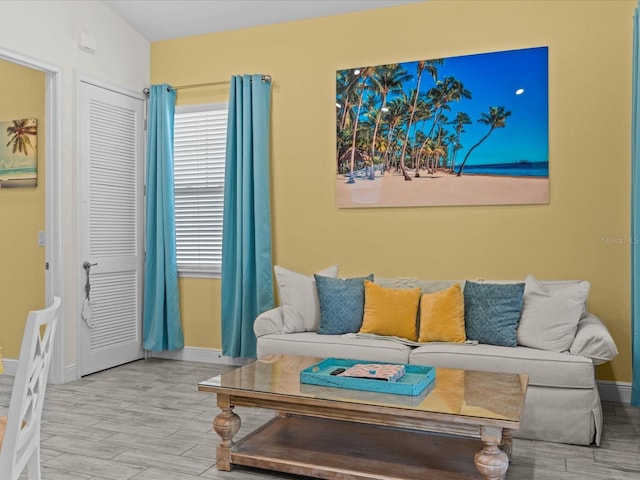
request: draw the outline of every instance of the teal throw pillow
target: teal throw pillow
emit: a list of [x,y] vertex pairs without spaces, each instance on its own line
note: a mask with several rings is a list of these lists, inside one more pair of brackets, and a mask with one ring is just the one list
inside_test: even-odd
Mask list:
[[317,334],[333,335],[358,332],[362,324],[364,308],[364,279],[373,281],[373,273],[366,277],[343,279],[326,277],[315,274],[315,279],[320,307],[320,321]]
[[467,281],[464,290],[465,318],[465,326],[467,338],[485,344],[514,347],[517,345],[517,329],[523,305],[524,283],[504,284],[478,283]]

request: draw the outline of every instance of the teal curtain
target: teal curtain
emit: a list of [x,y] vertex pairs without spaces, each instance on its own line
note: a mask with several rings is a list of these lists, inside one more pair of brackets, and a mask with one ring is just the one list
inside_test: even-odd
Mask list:
[[253,332],[253,323],[257,315],[274,306],[272,275],[269,167],[270,105],[271,79],[262,75],[232,76],[230,90],[225,175],[223,231],[221,301],[222,345],[224,355],[234,357],[256,358],[256,338]]
[[640,246],[637,241],[640,237],[640,104],[640,86],[639,57],[640,53],[638,36],[640,35],[638,8],[634,15],[632,89],[632,154],[631,231],[631,240],[632,310],[632,387],[631,404],[640,408]]
[[146,250],[143,325],[143,345],[146,350],[155,351],[183,349],[184,343],[179,302],[178,281],[175,238],[175,229],[173,171],[174,118],[176,93],[169,85],[154,85],[150,88],[147,135],[146,176]]

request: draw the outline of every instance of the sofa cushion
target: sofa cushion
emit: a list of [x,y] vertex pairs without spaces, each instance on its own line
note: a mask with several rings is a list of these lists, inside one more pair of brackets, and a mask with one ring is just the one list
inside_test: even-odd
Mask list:
[[529,384],[539,386],[569,388],[593,388],[595,384],[595,377],[593,364],[590,359],[580,356],[554,352],[526,347],[508,347],[489,345],[450,344],[432,343],[418,347],[411,352],[410,363],[415,364],[449,368],[469,369],[502,373],[519,373],[529,375]]
[[466,342],[465,323],[464,298],[460,284],[456,283],[447,289],[434,293],[426,293],[422,294],[420,302],[419,342]]
[[396,289],[386,288],[365,279],[365,301],[363,321],[360,332],[389,336],[395,336],[412,340],[417,340],[416,327],[417,316],[420,294],[420,288],[404,289]]
[[257,344],[257,356],[261,357],[272,354],[283,354],[329,358],[329,357],[372,361],[382,361],[407,364],[411,347],[397,342],[379,339],[365,339],[347,335],[320,335],[315,332],[302,332],[290,334],[273,334],[261,336]]
[[[288,305],[301,315],[287,315],[286,311],[283,320],[283,330],[287,333],[306,331],[313,331],[317,330],[320,319],[320,309],[314,277],[302,274],[288,270],[280,266],[276,265],[274,268],[279,294],[281,305]],[[316,273],[320,275],[328,277],[337,277],[339,266],[335,265]]]
[[591,284],[585,281],[550,284],[543,284],[530,275],[526,278],[522,313],[517,331],[517,340],[519,345],[559,352],[567,351],[571,345],[576,334],[578,322],[581,317]]
[[358,332],[362,324],[364,307],[364,280],[373,281],[373,273],[366,277],[360,277],[344,279],[327,277],[314,274],[320,307],[320,321],[317,333],[322,334],[335,335]]
[[477,341],[484,344],[515,347],[517,343],[516,332],[522,309],[524,287],[524,283],[507,284],[487,283],[479,283],[467,281],[464,288],[465,320],[466,334],[468,339]]

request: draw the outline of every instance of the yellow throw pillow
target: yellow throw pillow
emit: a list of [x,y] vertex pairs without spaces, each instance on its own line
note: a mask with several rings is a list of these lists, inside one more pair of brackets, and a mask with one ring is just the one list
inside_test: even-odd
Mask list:
[[365,279],[365,300],[363,322],[359,333],[369,333],[388,336],[396,336],[415,341],[417,337],[416,330],[417,313],[421,292],[420,288],[406,289],[393,289],[383,287]]
[[464,296],[460,285],[456,283],[449,288],[435,293],[422,295],[420,305],[420,313],[419,342],[453,342],[462,343],[466,341],[464,310]]

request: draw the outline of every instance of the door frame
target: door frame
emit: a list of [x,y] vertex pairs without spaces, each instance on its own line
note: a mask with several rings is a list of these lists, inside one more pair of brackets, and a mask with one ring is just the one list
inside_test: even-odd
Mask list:
[[[60,68],[5,49],[0,49],[0,59],[27,67],[45,73],[45,117],[46,121],[45,168],[45,259],[49,269],[45,269],[45,301],[48,306],[53,300],[54,295],[64,298],[62,289],[63,267],[61,259],[61,214],[60,207],[61,203],[60,148],[61,143],[60,86]],[[54,343],[49,379],[53,383],[62,383],[66,382],[65,337],[66,302],[62,301],[61,318],[57,328],[57,337]]]
[[[132,97],[146,102],[146,97],[143,93],[124,89],[86,75],[77,74],[75,84],[75,128],[75,133],[79,132],[80,110],[80,99],[81,83],[89,84],[99,88],[107,89],[116,93]],[[74,322],[75,332],[76,363],[75,368],[75,379],[81,379],[82,365],[82,339],[81,330],[83,321],[81,317],[82,301],[79,301],[74,309],[76,322]],[[82,300],[84,296],[85,275],[82,265],[84,260],[80,246],[83,240],[80,229],[76,229],[76,240],[78,247],[76,251],[75,268],[77,272],[76,279],[76,290],[78,294],[78,299]],[[78,165],[76,169],[76,208],[75,215],[77,219],[81,218],[81,210],[82,188]],[[146,153],[146,138],[143,138],[142,164],[143,189],[146,189],[146,166],[144,160]],[[81,139],[76,134],[75,147],[76,152],[81,152]],[[141,283],[140,288],[144,290],[144,269],[141,273]],[[143,130],[146,135],[146,105],[143,119],[144,125]],[[144,224],[140,226],[140,234],[144,239],[145,228]],[[143,211],[143,220],[145,209],[144,193],[141,207]],[[141,310],[141,323],[143,313]]]

